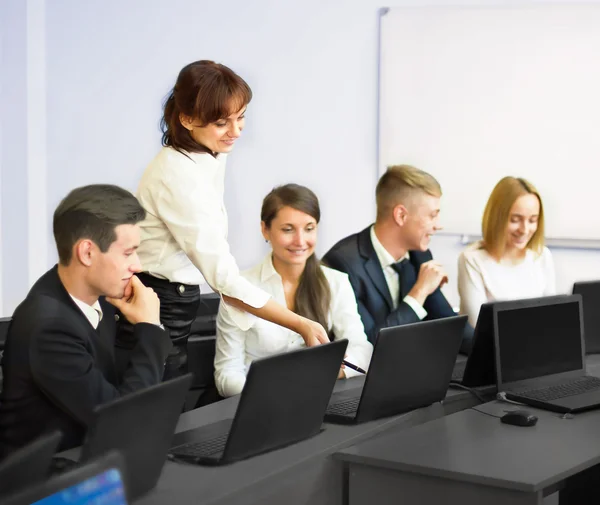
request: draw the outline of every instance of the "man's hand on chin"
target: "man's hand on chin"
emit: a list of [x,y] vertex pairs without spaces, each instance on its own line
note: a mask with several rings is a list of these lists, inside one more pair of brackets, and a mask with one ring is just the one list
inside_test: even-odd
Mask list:
[[157,296],[151,288],[144,286],[135,274],[131,279],[124,291],[124,295],[122,299],[106,297],[106,300],[120,310],[121,312],[131,324],[135,324],[143,322],[160,325],[160,302]]

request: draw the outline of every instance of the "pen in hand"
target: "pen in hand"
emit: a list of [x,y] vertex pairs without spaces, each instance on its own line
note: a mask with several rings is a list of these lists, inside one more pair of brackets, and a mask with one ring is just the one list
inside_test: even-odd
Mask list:
[[345,360],[343,360],[342,363],[346,366],[360,373],[365,374],[366,374],[366,371],[359,367]]

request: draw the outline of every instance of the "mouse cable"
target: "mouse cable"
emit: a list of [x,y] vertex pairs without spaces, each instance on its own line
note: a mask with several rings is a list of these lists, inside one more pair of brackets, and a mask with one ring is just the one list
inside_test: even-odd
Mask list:
[[491,417],[497,418],[501,418],[502,416],[497,415],[486,412],[475,407],[471,407],[470,410],[473,410],[482,414],[484,414]]
[[486,399],[483,397],[481,393],[477,391],[473,388],[468,387],[458,383],[451,382],[449,385],[449,388],[453,388],[460,389],[470,392],[473,395],[482,403],[487,403]]

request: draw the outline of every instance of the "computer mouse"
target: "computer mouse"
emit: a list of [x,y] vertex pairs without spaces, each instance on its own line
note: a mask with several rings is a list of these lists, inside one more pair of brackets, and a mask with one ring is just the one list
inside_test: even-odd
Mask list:
[[538,422],[538,417],[528,411],[524,410],[514,410],[508,412],[501,417],[501,422],[507,424],[518,426],[533,426]]

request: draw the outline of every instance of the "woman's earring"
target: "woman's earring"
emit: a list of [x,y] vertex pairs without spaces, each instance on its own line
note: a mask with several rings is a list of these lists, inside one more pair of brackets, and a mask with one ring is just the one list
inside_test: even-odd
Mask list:
[[265,243],[269,243],[269,240],[267,239],[265,239]]

